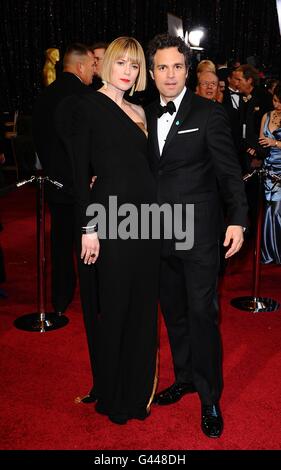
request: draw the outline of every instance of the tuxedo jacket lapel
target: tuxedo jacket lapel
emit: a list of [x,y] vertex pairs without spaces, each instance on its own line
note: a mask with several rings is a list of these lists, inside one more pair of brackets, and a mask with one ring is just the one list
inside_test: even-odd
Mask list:
[[[187,90],[182,100],[178,111],[169,132],[167,136],[165,144],[163,148],[161,159],[164,157],[166,147],[167,147],[175,135],[178,131],[180,127],[180,126],[188,113],[190,109],[192,100],[192,92],[189,90]],[[157,122],[156,124],[156,138],[157,136]]]

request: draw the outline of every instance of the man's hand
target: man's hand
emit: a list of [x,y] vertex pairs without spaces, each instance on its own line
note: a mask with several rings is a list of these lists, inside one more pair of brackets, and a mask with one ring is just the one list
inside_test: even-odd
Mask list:
[[244,239],[242,226],[234,225],[230,225],[227,229],[223,246],[226,247],[230,246],[229,250],[225,253],[225,258],[228,258],[232,256],[239,251],[242,246]]
[[245,151],[251,155],[251,157],[257,156],[256,155],[256,150],[253,148],[250,147]]

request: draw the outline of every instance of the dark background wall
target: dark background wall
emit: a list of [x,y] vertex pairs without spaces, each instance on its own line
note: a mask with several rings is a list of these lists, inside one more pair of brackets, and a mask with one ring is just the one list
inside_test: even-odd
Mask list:
[[9,111],[16,109],[27,112],[31,109],[34,99],[42,88],[41,75],[44,62],[44,50],[50,47],[59,47],[62,56],[67,44],[76,41],[90,44],[98,40],[111,40],[121,35],[132,35],[142,42],[143,46],[157,33],[167,31],[167,11],[182,18],[186,29],[200,25],[206,29],[206,38],[203,44],[206,48],[205,56],[213,57],[219,52],[225,52],[229,58],[238,55],[244,62],[248,56],[257,55],[260,62],[275,75],[279,75],[281,67],[281,48],[275,0],[116,0],[0,0],[0,111]]

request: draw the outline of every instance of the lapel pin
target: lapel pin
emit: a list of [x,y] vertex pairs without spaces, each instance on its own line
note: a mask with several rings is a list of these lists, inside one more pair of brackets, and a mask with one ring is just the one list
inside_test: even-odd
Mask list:
[[178,127],[180,123],[177,119],[176,124]]

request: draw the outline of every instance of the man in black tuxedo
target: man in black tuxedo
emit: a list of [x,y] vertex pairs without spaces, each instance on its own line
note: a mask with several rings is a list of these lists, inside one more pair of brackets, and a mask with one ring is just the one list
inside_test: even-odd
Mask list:
[[64,312],[73,298],[76,281],[73,253],[74,241],[73,208],[74,200],[72,192],[73,181],[72,168],[62,142],[55,128],[55,117],[59,105],[67,96],[93,92],[88,85],[92,82],[94,62],[94,56],[85,45],[75,44],[67,49],[63,60],[64,64],[64,70],[60,77],[46,88],[36,101],[33,112],[33,134],[37,152],[45,175],[63,184],[63,189],[59,190],[51,184],[46,184],[46,194],[51,216],[51,246],[52,268],[52,302],[55,312]]
[[[260,87],[260,80],[258,71],[252,66],[248,64],[243,64],[235,70],[236,86],[243,97],[239,108],[240,120],[240,132],[244,154],[244,168],[246,172],[261,165],[261,161],[264,157],[264,149],[258,144],[260,127],[262,116],[273,108],[272,102],[272,98],[263,87]],[[249,148],[256,152],[248,152]]]
[[[262,116],[273,108],[272,102],[272,98],[260,85],[260,80],[258,71],[251,64],[244,64],[236,69],[235,73],[237,84],[237,88],[243,97],[239,109],[241,149],[240,153],[241,157],[242,167],[244,173],[250,172],[257,168],[261,167],[264,159],[267,156],[268,150],[259,145],[259,135]],[[249,216],[252,236],[255,232],[258,212],[258,175],[255,175],[246,182],[246,192],[248,200],[249,210]]]
[[221,105],[197,96],[185,87],[188,70],[188,49],[182,39],[160,34],[149,44],[149,62],[150,72],[160,93],[160,102],[152,103],[147,110],[150,161],[152,170],[158,181],[158,203],[181,204],[184,217],[186,204],[194,205],[194,244],[190,250],[178,250],[173,240],[163,240],[162,258],[160,278],[160,301],[168,332],[174,365],[175,384],[155,396],[155,404],[164,405],[176,402],[186,393],[198,392],[202,405],[202,430],[209,437],[220,437],[223,425],[219,403],[222,387],[221,346],[218,325],[218,306],[216,288],[219,263],[219,242],[221,227],[221,214],[220,195],[227,206],[227,227],[224,244],[228,249],[225,256],[230,257],[241,248],[243,241],[243,229],[247,221],[247,206],[243,184],[226,114]]
[[[62,314],[73,299],[76,282],[76,277],[74,261],[74,253],[75,239],[77,235],[78,264],[80,275],[89,277],[89,268],[79,261],[79,246],[81,233],[76,233],[75,210],[73,188],[73,169],[60,132],[57,125],[57,120],[61,123],[65,133],[71,125],[71,107],[61,116],[61,106],[66,99],[74,103],[76,96],[89,93],[94,93],[90,86],[94,73],[95,60],[93,54],[88,47],[82,44],[73,44],[67,48],[63,61],[63,72],[55,81],[46,88],[36,101],[33,112],[33,133],[36,149],[45,175],[63,184],[63,189],[59,190],[52,185],[46,183],[46,194],[51,216],[51,259],[52,281],[52,301],[55,312]],[[91,296],[91,279],[85,293],[80,291],[92,368],[94,369],[93,353],[92,348],[94,343],[93,336],[96,326],[93,321],[94,308],[92,304],[96,301]],[[96,400],[89,398],[90,402]]]
[[229,75],[227,78],[228,85],[225,89],[223,95],[223,99],[222,103],[228,115],[230,123],[232,135],[237,151],[239,153],[241,148],[242,142],[242,137],[240,133],[240,111],[242,103],[242,96],[237,88],[238,81],[236,77],[237,73],[235,69],[229,69]]

